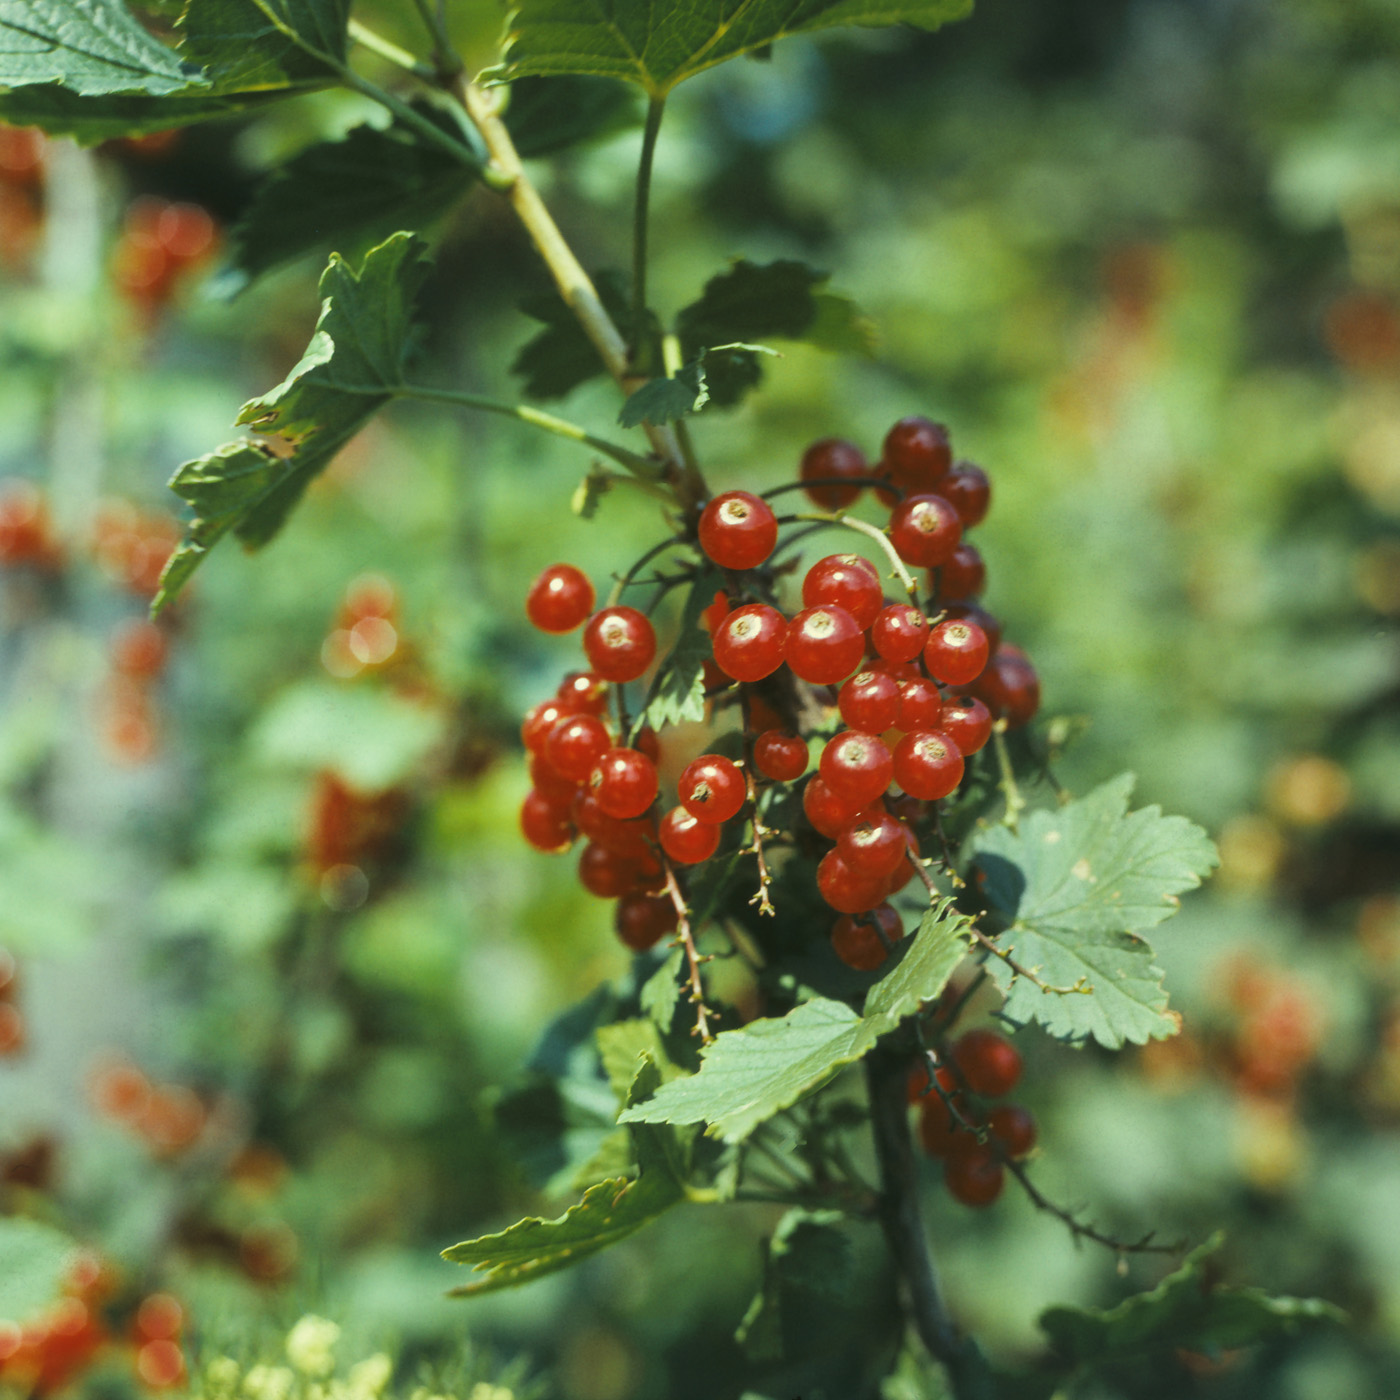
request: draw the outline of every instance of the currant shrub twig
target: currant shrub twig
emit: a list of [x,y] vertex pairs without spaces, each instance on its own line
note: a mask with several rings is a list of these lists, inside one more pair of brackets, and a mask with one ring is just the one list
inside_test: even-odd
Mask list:
[[665,97],[651,97],[648,104],[638,168],[634,206],[632,300],[633,365],[648,363],[651,348],[641,343],[645,332],[647,305],[648,232],[651,181],[656,145],[665,106]]
[[650,548],[633,563],[622,576],[615,576],[615,584],[609,594],[606,606],[615,606],[626,588],[639,581],[637,575],[650,561],[671,548],[680,546],[683,542],[679,537],[669,537]]
[[348,35],[352,41],[419,79],[430,82],[435,81],[438,75],[435,69],[357,20],[351,18],[348,27]]
[[997,720],[993,726],[992,737],[997,756],[1006,808],[1002,822],[1014,832],[1018,829],[1020,815],[1027,805],[1016,781],[1005,739],[1007,723],[1004,717]]
[[957,871],[950,845],[943,827],[940,802],[930,803],[934,830],[942,853],[944,872],[954,889],[966,888],[966,882]]
[[451,41],[447,28],[445,4],[440,0],[435,11],[429,6],[428,0],[414,0],[414,4],[433,42],[437,76],[444,85],[450,85],[464,70],[465,66]]
[[751,710],[747,686],[741,683],[739,689],[745,761],[744,770],[748,802],[751,810],[753,841],[749,848],[755,856],[760,887],[749,903],[758,906],[759,915],[777,916],[768,892],[773,879],[767,865],[763,844],[763,837],[772,833],[763,826],[754,774],[755,770],[753,751],[754,737],[751,724]]
[[714,1038],[708,1021],[712,1015],[718,1020],[718,1013],[708,1011],[705,1004],[700,972],[701,958],[697,951],[688,908],[669,857],[662,853],[661,859],[665,875],[666,888],[678,916],[677,934],[671,946],[679,945],[684,949],[687,965],[687,979],[690,987],[689,998],[696,1009],[696,1024],[693,1033],[698,1035],[704,1044],[709,1044]]
[[845,477],[805,478],[798,481],[788,482],[756,494],[763,499],[770,500],[782,494],[814,487],[832,486],[836,487],[855,486],[879,487],[903,499],[904,492],[886,479],[874,476],[852,476]]

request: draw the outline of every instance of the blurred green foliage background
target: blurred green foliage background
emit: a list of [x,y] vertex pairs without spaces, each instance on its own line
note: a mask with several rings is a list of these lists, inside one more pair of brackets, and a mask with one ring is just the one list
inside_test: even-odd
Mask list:
[[[992,0],[941,34],[854,31],[702,75],[667,109],[654,192],[655,303],[674,312],[732,257],[808,259],[872,316],[881,348],[867,361],[791,346],[744,409],[695,426],[712,484],[762,489],[791,478],[809,441],[840,434],[874,451],[897,416],[928,413],[994,478],[987,602],[1038,663],[1063,781],[1078,792],[1126,767],[1139,775],[1138,797],[1203,822],[1222,844],[1222,870],[1157,940],[1182,1036],[1114,1057],[1025,1035],[1030,1103],[1042,1122],[1038,1182],[1116,1232],[1198,1240],[1224,1226],[1228,1277],[1341,1303],[1354,1325],[1258,1355],[1192,1360],[1193,1393],[1286,1400],[1387,1400],[1400,1390],[1400,12],[1390,0]],[[227,300],[207,258],[160,298],[123,261],[141,196],[201,205],[227,226],[264,167],[367,116],[354,98],[310,96],[252,124],[191,129],[164,148],[46,146],[41,178],[11,169],[0,194],[0,473],[42,490],[63,560],[0,573],[0,944],[14,956],[22,1042],[0,1060],[0,1208],[47,1216],[111,1261],[128,1293],[169,1288],[216,1350],[314,1309],[340,1321],[358,1354],[390,1344],[413,1366],[455,1352],[463,1336],[529,1363],[566,1400],[736,1398],[753,1382],[731,1335],[757,1282],[765,1209],[686,1210],[577,1271],[478,1302],[442,1298],[461,1278],[435,1251],[545,1207],[491,1118],[493,1095],[518,1080],[547,1021],[627,965],[604,906],[516,835],[525,779],[517,717],[579,662],[573,644],[529,632],[520,599],[541,566],[566,558],[603,580],[658,537],[647,498],[615,490],[587,522],[569,509],[587,459],[516,424],[403,406],[369,426],[264,554],[219,550],[178,612],[161,674],[141,680],[113,649],[144,613],[142,549],[160,554],[172,468],[227,438],[239,404],[282,378],[315,324],[317,259],[292,266]],[[1108,1302],[1159,1277],[1161,1264],[1078,1250],[1060,1225],[1015,1195],[976,1216],[944,1198],[930,1177],[931,1234],[958,1314],[1002,1360],[1035,1354],[1037,1312],[1055,1301]],[[423,360],[435,382],[511,397],[509,362],[532,329],[515,304],[545,281],[505,204],[482,189],[439,230]],[[636,127],[538,169],[546,197],[590,268],[626,264]],[[567,400],[567,415],[605,432],[616,414],[614,391],[595,382]],[[462,16],[460,38],[485,60],[499,16],[485,4]],[[411,6],[379,0],[366,14],[411,44]],[[1140,1374],[1094,1396],[1184,1394]],[[393,630],[351,644],[368,597]],[[132,1383],[114,1369],[91,1383],[116,1395]]]

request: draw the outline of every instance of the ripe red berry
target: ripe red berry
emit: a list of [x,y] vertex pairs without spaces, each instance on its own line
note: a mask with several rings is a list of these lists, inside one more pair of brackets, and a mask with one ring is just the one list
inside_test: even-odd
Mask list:
[[813,684],[833,684],[845,678],[860,664],[865,652],[864,632],[847,610],[835,604],[821,604],[798,613],[788,626],[784,643],[784,656],[790,669],[801,679]]
[[620,819],[610,816],[600,807],[596,798],[587,788],[577,790],[572,809],[573,820],[579,831],[593,843],[635,862],[649,863],[653,858],[652,844],[655,838],[655,825],[648,816],[629,819]]
[[893,816],[875,809],[866,809],[837,836],[837,848],[846,862],[856,873],[873,877],[889,878],[906,858],[905,828]]
[[951,1058],[969,1089],[986,1097],[999,1097],[1012,1091],[1021,1078],[1022,1062],[1020,1054],[1007,1039],[994,1031],[978,1028],[965,1033],[951,1046]]
[[863,874],[853,869],[837,850],[832,850],[819,862],[817,870],[817,883],[819,892],[826,903],[839,912],[853,914],[873,909],[885,900],[885,883],[882,879]]
[[802,456],[799,475],[804,483],[826,483],[807,485],[806,494],[817,506],[833,511],[842,509],[856,500],[862,488],[860,484],[844,484],[842,479],[867,476],[869,470],[864,455],[858,447],[847,441],[835,438],[825,438],[811,445]]
[[527,616],[533,625],[544,632],[558,634],[571,631],[585,621],[593,609],[595,600],[594,588],[587,576],[574,566],[562,563],[551,566],[542,572],[530,587],[526,599]]
[[702,822],[721,823],[735,816],[743,806],[747,798],[746,782],[742,772],[732,761],[720,755],[705,754],[692,761],[681,773],[678,783],[678,797],[681,804],[688,812]]
[[783,662],[785,640],[788,624],[776,609],[762,604],[749,604],[736,609],[727,616],[715,631],[713,642],[715,662],[726,675],[735,680],[746,682],[758,681],[773,673]]
[[1028,1155],[1034,1147],[1037,1139],[1037,1130],[1034,1116],[1022,1105],[1009,1104],[996,1107],[988,1116],[987,1125],[991,1136],[1010,1159],[1017,1159]]
[[532,786],[554,804],[566,807],[572,804],[579,790],[579,783],[560,774],[543,754],[530,756],[528,770]]
[[893,946],[903,937],[903,929],[899,914],[887,903],[883,902],[870,910],[857,915],[843,914],[833,926],[830,937],[833,949],[842,962],[856,970],[869,971],[880,967],[888,956],[886,944]]
[[[926,1154],[936,1159],[945,1159],[976,1143],[975,1135],[955,1119],[946,1100],[934,1087],[928,1086],[921,1067],[916,1067],[915,1074],[921,1091],[926,1088],[921,1101],[918,1131],[921,1145]],[[969,1119],[969,1109],[963,1097],[956,1092],[956,1081],[945,1067],[937,1071],[938,1083],[953,1100],[964,1119]]]
[[929,672],[936,680],[949,685],[966,685],[981,674],[987,663],[989,649],[986,634],[974,623],[962,620],[947,619],[939,623],[931,630],[924,652],[924,659]]
[[673,902],[668,896],[641,891],[630,891],[620,897],[615,909],[615,929],[621,942],[634,952],[644,952],[677,927],[678,917]]
[[620,683],[634,680],[641,676],[654,658],[656,650],[656,637],[650,621],[638,610],[625,606],[613,606],[598,611],[588,623],[583,635],[583,644],[592,669],[604,679]]
[[549,734],[562,719],[577,712],[572,702],[553,698],[539,703],[526,712],[521,729],[521,738],[527,750],[533,754],[543,754]]
[[24,1018],[18,1007],[9,1002],[0,1002],[0,1056],[16,1054],[25,1048],[27,1035]]
[[879,734],[892,727],[899,713],[900,693],[898,683],[885,672],[861,671],[842,686],[838,695],[838,707],[843,720],[853,729],[868,733]]
[[833,790],[820,774],[816,774],[808,782],[803,791],[803,808],[807,819],[818,832],[832,840],[836,839],[842,830],[853,821],[860,812],[862,804],[852,801]]
[[724,620],[730,610],[730,605],[727,597],[723,591],[716,591],[714,599],[701,613],[700,621],[706,632],[713,636],[716,629]]
[[168,653],[167,635],[153,622],[141,618],[125,621],[112,636],[111,651],[113,667],[120,674],[139,680],[148,680],[158,676],[164,667]]
[[907,821],[900,821],[905,847],[905,853],[903,861],[896,865],[893,874],[889,877],[887,887],[889,895],[896,893],[906,885],[914,876],[915,871],[912,861],[919,861],[921,854],[918,839],[913,829]]
[[658,775],[653,761],[639,750],[626,747],[616,747],[608,750],[599,757],[588,777],[589,787],[604,814],[622,821],[641,816],[655,800],[658,789]]
[[883,604],[883,589],[880,575],[875,566],[862,556],[849,553],[827,556],[815,562],[804,576],[802,596],[805,609],[824,604],[835,604],[850,614],[862,631],[871,626]]
[[871,641],[877,653],[884,659],[896,662],[912,662],[922,651],[928,635],[929,625],[925,615],[911,604],[897,603],[882,609],[877,615],[870,629]]
[[934,727],[947,735],[965,758],[980,751],[989,740],[993,722],[991,714],[981,701],[970,695],[954,695],[944,701],[939,719]]
[[754,742],[753,753],[754,765],[763,776],[775,781],[790,782],[800,778],[807,769],[809,756],[806,740],[778,729],[769,729],[759,734]]
[[823,748],[819,766],[821,777],[830,788],[848,801],[862,807],[873,802],[884,793],[890,784],[893,768],[890,751],[878,736],[851,730],[836,734]]
[[937,729],[943,702],[941,694],[934,682],[920,677],[898,683],[901,702],[895,727],[907,733],[919,730]]
[[768,558],[776,545],[778,530],[776,518],[770,506],[758,496],[742,491],[730,491],[713,498],[703,510],[698,527],[699,542],[706,556],[723,568],[738,570],[754,568]]
[[574,671],[566,674],[556,692],[556,698],[578,712],[599,715],[603,714],[606,709],[608,700],[608,684],[602,677],[587,671]]
[[579,782],[585,781],[596,763],[611,746],[612,740],[604,723],[594,715],[571,715],[563,718],[550,732],[545,745],[544,756],[550,765],[563,777]]
[[932,589],[941,600],[962,600],[977,596],[985,588],[986,568],[980,552],[976,546],[964,540],[960,542],[949,558],[937,571],[936,583],[931,584]]
[[660,822],[659,839],[662,848],[671,859],[680,864],[697,864],[709,859],[717,849],[720,837],[720,825],[713,823],[701,822],[684,808],[679,806],[669,810]]
[[1030,722],[1039,708],[1040,696],[1039,677],[1022,649],[1003,643],[996,650],[983,672],[971,686],[972,693],[984,702],[994,717],[1006,717],[1009,728],[1019,728]]
[[952,792],[961,780],[964,766],[962,756],[946,736],[937,731],[915,731],[906,734],[896,747],[892,759],[894,779],[907,794],[926,801],[938,800]]
[[953,506],[941,496],[933,494],[920,494],[907,497],[892,512],[889,527],[889,537],[898,554],[904,561],[917,567],[936,567],[949,559],[961,539],[962,523]]
[[581,852],[578,868],[579,882],[591,893],[600,898],[616,898],[637,887],[638,863],[596,844],[590,843]]
[[986,474],[980,467],[968,462],[959,462],[939,483],[938,492],[954,506],[966,530],[982,522],[988,512],[990,500],[990,483]]
[[547,795],[532,789],[525,798],[520,811],[520,824],[522,833],[529,844],[540,851],[555,853],[566,851],[572,844],[576,834],[568,805],[552,802]]
[[974,623],[984,632],[988,639],[990,652],[994,655],[1000,643],[1002,635],[1002,625],[996,617],[975,602],[957,601],[950,601],[939,605],[945,619],[963,620]]
[[894,483],[907,491],[921,491],[931,489],[952,467],[952,456],[949,435],[945,426],[920,416],[911,416],[900,420],[889,430],[883,445],[884,463]]
[[1001,1193],[1004,1183],[1004,1169],[993,1153],[985,1147],[975,1147],[954,1153],[945,1160],[945,1183],[951,1195],[960,1202],[971,1207],[982,1207],[992,1204]]

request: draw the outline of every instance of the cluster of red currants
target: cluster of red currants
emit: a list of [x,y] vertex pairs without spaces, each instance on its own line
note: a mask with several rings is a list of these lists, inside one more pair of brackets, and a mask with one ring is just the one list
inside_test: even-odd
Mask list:
[[24,1319],[0,1319],[0,1387],[19,1395],[42,1396],[64,1389],[88,1368],[109,1338],[98,1305],[109,1283],[100,1261],[84,1254],[70,1272],[62,1297],[41,1313]]
[[0,946],[0,1056],[16,1055],[23,1050],[26,1042],[25,1019],[16,1002],[19,978],[16,960],[6,948]]
[[36,128],[18,128],[0,124],[0,264],[22,268],[27,264],[38,242],[42,227],[43,211],[44,153],[43,135]]
[[989,1029],[971,1029],[952,1041],[932,1081],[923,1062],[910,1071],[910,1099],[920,1104],[919,1137],[926,1153],[943,1162],[946,1187],[955,1199],[969,1206],[988,1206],[1001,1194],[1005,1176],[1004,1159],[1016,1160],[1029,1154],[1036,1142],[1036,1124],[1030,1112],[1018,1104],[1002,1104],[983,1112],[978,1100],[1002,1098],[1017,1086],[1022,1072],[1021,1055],[1006,1038]]
[[195,1147],[205,1132],[211,1114],[199,1094],[185,1085],[154,1082],[137,1066],[122,1057],[99,1061],[89,1076],[87,1088],[90,1101],[98,1112],[130,1130],[144,1141],[157,1158],[174,1159]]
[[[583,833],[580,880],[595,895],[618,898],[617,929],[628,947],[647,948],[676,926],[680,895],[661,857],[678,866],[696,865],[716,854],[723,824],[752,808],[761,783],[796,783],[810,766],[808,738],[781,718],[754,687],[782,673],[784,684],[804,683],[823,720],[805,727],[817,733],[833,728],[801,793],[807,822],[834,845],[820,860],[815,880],[822,896],[840,915],[832,937],[837,954],[854,968],[877,968],[901,933],[900,919],[887,900],[913,876],[919,848],[914,826],[931,804],[951,795],[964,777],[964,759],[985,746],[999,718],[1010,728],[1028,723],[1039,704],[1038,678],[1024,652],[1003,642],[999,622],[976,602],[987,574],[979,551],[962,536],[987,515],[991,485],[981,468],[953,460],[946,428],[917,416],[899,421],[886,436],[882,463],[873,470],[855,445],[831,438],[815,443],[802,457],[799,484],[829,516],[778,518],[767,498],[733,490],[710,499],[696,521],[693,544],[724,573],[724,585],[701,618],[712,642],[705,675],[710,693],[741,691],[747,766],[715,752],[698,755],[679,776],[676,805],[657,817],[657,738],[645,729],[626,745],[608,724],[609,687],[641,679],[656,657],[657,639],[649,618],[635,608],[615,603],[595,612],[595,590],[582,572],[567,563],[549,567],[528,591],[526,614],[545,633],[564,633],[580,627],[590,670],[569,673],[555,696],[531,709],[522,728],[533,784],[520,815],[527,841],[543,851],[565,851]],[[838,517],[879,542],[889,566],[905,582],[904,598],[886,599],[880,570],[861,554],[832,554],[811,565],[802,582],[802,609],[789,619],[770,602],[777,572],[769,565],[784,522],[833,520],[867,488],[892,509],[886,531]],[[922,605],[910,568],[927,571],[927,603]],[[811,715],[813,703],[788,708]]]
[[113,255],[112,270],[117,289],[148,320],[172,301],[179,288],[193,271],[209,263],[218,246],[217,228],[210,214],[199,205],[143,196],[129,204]]

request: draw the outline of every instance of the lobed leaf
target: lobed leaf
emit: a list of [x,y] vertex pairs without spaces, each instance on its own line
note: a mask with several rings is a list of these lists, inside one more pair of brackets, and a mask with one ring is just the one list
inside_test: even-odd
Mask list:
[[1223,1235],[1218,1233],[1187,1256],[1181,1267],[1150,1291],[1139,1294],[1108,1310],[1054,1307],[1042,1314],[1038,1322],[1062,1360],[1091,1371],[1119,1361],[1185,1348],[1209,1353],[1253,1344],[1308,1326],[1346,1321],[1344,1312],[1323,1300],[1268,1295],[1263,1289],[1219,1287],[1210,1260],[1223,1244]]
[[1092,1038],[1111,1048],[1171,1036],[1177,1029],[1151,948],[1137,934],[1175,913],[1180,892],[1196,887],[1217,862],[1214,846],[1202,829],[1182,817],[1165,817],[1156,805],[1127,813],[1134,777],[1125,773],[1059,810],[1031,813],[1016,834],[1003,826],[975,832],[967,845],[989,905],[1010,924],[996,941],[1045,983],[1058,988],[1081,987],[1068,995],[1047,992],[1018,976],[1000,959],[990,959],[989,969],[1006,995],[1004,1014],[1015,1022],[1037,1021],[1056,1037],[1078,1039]]
[[189,0],[178,24],[184,56],[203,67],[216,92],[280,89],[330,80],[346,61],[350,0]]
[[863,1016],[841,1002],[818,997],[801,1004],[781,1019],[760,1019],[741,1029],[723,1032],[702,1051],[702,1064],[697,1074],[662,1085],[654,1096],[625,1110],[619,1121],[659,1123],[708,1123],[707,1132],[731,1143],[742,1140],[761,1123],[826,1083],[843,1067],[859,1059],[923,1003],[938,996],[966,952],[966,920],[945,902],[930,909],[896,967],[868,993]]
[[847,1216],[836,1210],[811,1211],[795,1207],[783,1216],[766,1246],[762,1284],[735,1333],[736,1338],[752,1361],[772,1361],[784,1356],[784,1313],[791,1311],[809,1314],[814,1304],[843,1304],[850,1290],[852,1274],[851,1241],[843,1228]]
[[657,425],[672,422],[699,411],[710,400],[703,363],[698,359],[681,367],[673,377],[662,377],[649,380],[628,397],[618,415],[618,423],[624,427],[635,427],[647,421]]
[[[511,365],[511,372],[524,380],[523,391],[533,397],[547,399],[561,397],[588,380],[605,373],[606,366],[567,304],[557,292],[551,290],[523,300],[520,308],[533,319],[542,323],[544,328],[522,346]],[[616,324],[624,328],[630,319],[626,277],[613,269],[597,273],[594,280],[602,304]]]
[[545,157],[565,148],[608,136],[636,125],[640,119],[636,94],[624,84],[608,79],[568,75],[548,78],[523,78],[509,86],[509,104],[503,116],[519,155],[526,159]]
[[185,538],[167,565],[153,607],[156,612],[171,601],[214,545],[231,530],[248,548],[258,548],[273,538],[312,479],[327,466],[337,452],[402,383],[401,369],[410,341],[413,302],[428,270],[421,238],[399,232],[367,253],[358,272],[334,254],[321,280],[322,308],[315,333],[304,355],[281,385],[245,405],[236,421],[282,438],[291,450],[284,458],[252,440],[231,444],[179,468],[169,484],[195,511]]
[[505,62],[489,76],[504,82],[528,74],[572,73],[616,77],[635,83],[654,97],[663,97],[678,83],[725,60],[760,50],[789,35],[848,25],[883,26],[905,23],[932,30],[971,11],[971,0],[681,0],[663,6],[648,0],[524,0],[513,12],[506,40]]

